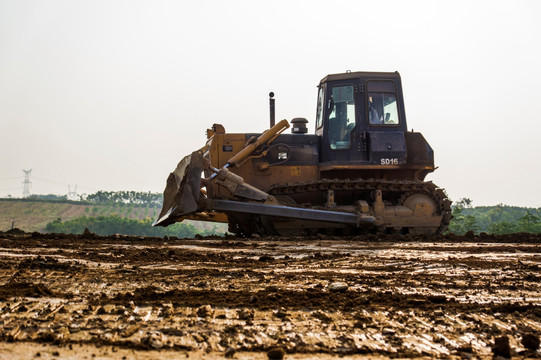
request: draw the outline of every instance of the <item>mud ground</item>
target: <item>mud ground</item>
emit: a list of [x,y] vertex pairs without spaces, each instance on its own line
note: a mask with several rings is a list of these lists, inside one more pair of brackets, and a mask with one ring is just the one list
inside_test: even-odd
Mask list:
[[363,359],[394,358],[541,358],[539,343],[541,332],[541,235],[521,234],[496,237],[487,235],[460,237],[452,235],[435,237],[367,236],[344,238],[321,236],[310,238],[245,238],[225,237],[189,239],[83,235],[56,235],[12,231],[0,234],[0,359],[109,358],[117,359],[150,358],[262,359],[275,358],[297,359],[342,357]]

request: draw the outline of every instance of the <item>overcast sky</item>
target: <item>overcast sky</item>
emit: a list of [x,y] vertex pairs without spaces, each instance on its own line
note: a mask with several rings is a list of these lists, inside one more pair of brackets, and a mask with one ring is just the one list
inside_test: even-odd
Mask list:
[[165,180],[181,158],[204,144],[206,128],[221,122],[228,132],[260,132],[268,127],[268,92],[275,91],[277,119],[306,117],[313,134],[317,84],[327,74],[351,71],[399,71],[402,77],[408,126],[422,133],[434,149],[437,171],[426,178],[445,188],[453,201],[468,196],[476,206],[500,204],[541,207],[541,116],[539,110],[541,94],[541,2],[537,1],[271,1],[48,1],[0,0],[0,195],[22,196],[23,169],[32,169],[32,194],[67,194],[69,184],[82,194],[103,190],[163,191]]

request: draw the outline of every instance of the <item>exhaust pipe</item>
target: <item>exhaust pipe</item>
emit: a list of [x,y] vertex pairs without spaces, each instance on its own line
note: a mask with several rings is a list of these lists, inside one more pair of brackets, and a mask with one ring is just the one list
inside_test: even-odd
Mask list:
[[269,94],[269,99],[270,117],[270,125],[271,129],[274,125],[275,127],[275,103],[274,94],[275,93],[271,92]]

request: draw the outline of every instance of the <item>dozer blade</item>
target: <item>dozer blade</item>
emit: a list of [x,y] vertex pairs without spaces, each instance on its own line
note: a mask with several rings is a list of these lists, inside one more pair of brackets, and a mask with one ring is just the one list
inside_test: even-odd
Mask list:
[[205,165],[202,150],[198,150],[183,158],[179,163],[174,171],[169,175],[164,192],[163,206],[158,218],[153,224],[153,226],[167,226],[175,222],[181,216],[196,212],[199,206],[199,201],[201,190],[201,175]]

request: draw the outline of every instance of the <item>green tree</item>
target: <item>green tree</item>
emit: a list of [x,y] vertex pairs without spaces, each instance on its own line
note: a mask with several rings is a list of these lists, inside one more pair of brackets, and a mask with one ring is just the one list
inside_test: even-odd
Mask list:
[[519,228],[522,232],[538,233],[541,232],[541,226],[540,217],[531,213],[529,210],[526,214],[517,221]]
[[492,234],[499,235],[509,234],[514,233],[516,232],[516,228],[513,223],[511,223],[502,221],[500,222],[496,222],[489,225],[488,232]]
[[455,202],[452,210],[453,218],[450,223],[449,228],[449,232],[459,235],[463,235],[469,231],[478,232],[480,228],[477,223],[476,217],[472,215],[466,215],[463,210],[472,208],[473,201],[468,198],[463,198]]
[[143,192],[129,191],[98,191],[96,193],[84,196],[85,200],[99,204],[115,203],[134,204],[150,204],[161,205],[163,201],[163,195],[160,193]]
[[541,233],[541,218],[537,215],[532,212],[533,211],[528,210],[526,214],[514,221],[509,222],[505,221],[496,222],[491,224],[489,228],[489,232],[499,235],[523,232],[530,233]]

